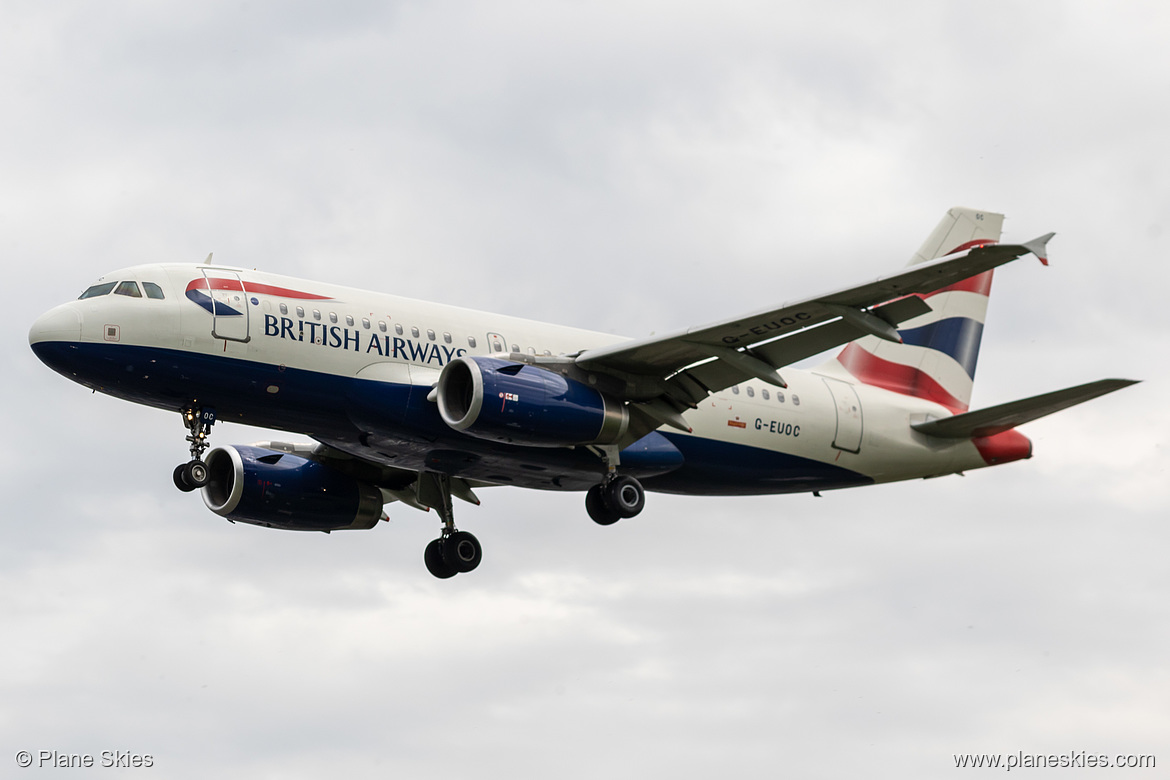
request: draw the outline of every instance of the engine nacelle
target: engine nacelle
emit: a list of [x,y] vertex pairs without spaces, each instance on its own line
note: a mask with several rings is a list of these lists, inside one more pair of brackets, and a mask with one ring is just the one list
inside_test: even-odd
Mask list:
[[543,368],[492,357],[459,357],[443,367],[437,387],[438,405],[443,421],[452,428],[477,437],[502,442],[551,447],[584,444],[608,444],[616,441],[628,430],[629,412],[625,405],[580,382]]
[[212,449],[205,458],[210,480],[202,491],[205,504],[214,512],[230,520],[285,530],[323,531],[372,528],[381,517],[383,502],[380,490],[317,462],[294,455],[251,446],[225,446]]

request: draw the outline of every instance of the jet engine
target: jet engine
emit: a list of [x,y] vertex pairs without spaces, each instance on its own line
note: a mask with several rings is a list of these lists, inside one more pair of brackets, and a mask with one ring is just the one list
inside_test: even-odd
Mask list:
[[627,431],[630,413],[624,404],[583,383],[541,367],[490,357],[464,357],[450,361],[442,370],[437,387],[437,398],[440,414],[445,423],[454,429],[476,437],[502,442],[549,447],[585,444],[607,444],[615,442]]
[[285,530],[324,531],[373,528],[382,515],[383,500],[380,490],[320,463],[294,455],[251,446],[225,446],[212,449],[205,458],[209,481],[202,491],[204,502],[212,511],[230,520]]

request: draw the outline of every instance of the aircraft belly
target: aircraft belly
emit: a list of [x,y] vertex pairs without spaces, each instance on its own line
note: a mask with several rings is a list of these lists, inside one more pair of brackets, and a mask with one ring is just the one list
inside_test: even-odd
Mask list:
[[[585,447],[568,448],[522,447],[473,438],[453,431],[443,423],[434,404],[425,399],[429,387],[347,377],[213,354],[118,344],[43,342],[33,346],[42,360],[76,381],[116,397],[164,409],[177,410],[194,401],[215,407],[220,420],[305,434],[355,456],[395,468],[443,471],[474,480],[549,490],[585,490],[605,473],[600,459]],[[643,480],[647,490],[699,494],[758,494],[799,492],[872,483],[872,479],[843,467],[796,454],[705,436],[655,432],[677,456],[632,457],[624,470]]]
[[684,455],[685,465],[673,472],[643,481],[647,491],[701,495],[753,495],[807,492],[872,484],[872,478],[840,466],[781,451],[681,434],[663,433]]

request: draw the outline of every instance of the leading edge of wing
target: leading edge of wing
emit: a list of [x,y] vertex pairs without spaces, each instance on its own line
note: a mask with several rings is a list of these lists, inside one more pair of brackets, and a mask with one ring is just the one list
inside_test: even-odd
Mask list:
[[[1023,244],[988,244],[905,269],[861,284],[745,315],[660,336],[643,338],[585,351],[575,359],[578,366],[591,370],[613,370],[627,373],[665,377],[690,365],[719,356],[720,350],[741,350],[782,338],[830,321],[847,322],[850,327],[835,328],[834,337],[817,339],[821,352],[870,333],[887,338],[892,337],[891,316],[878,317],[865,309],[909,295],[930,293],[1004,264],[1030,253],[1046,260],[1045,246],[1054,234],[1050,233]],[[923,310],[904,305],[898,322],[920,314]],[[804,356],[804,350],[795,350],[796,357],[774,365],[777,369]]]

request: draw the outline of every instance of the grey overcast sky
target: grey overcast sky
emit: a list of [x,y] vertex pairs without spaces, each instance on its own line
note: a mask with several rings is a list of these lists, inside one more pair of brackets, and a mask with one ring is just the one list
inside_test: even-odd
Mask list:
[[[1159,770],[1063,769],[1059,777],[1154,777],[1170,765],[1170,528],[1167,287],[1170,198],[1170,9],[1158,2],[618,2],[8,2],[0,8],[0,252],[14,296],[0,348],[6,370],[0,476],[5,502],[0,570],[0,768],[16,777],[16,751],[150,753],[154,768],[94,775],[181,778],[486,778],[945,777],[958,753],[1155,754]],[[1005,239],[1024,240],[1055,230],[1049,269],[1028,258],[997,273],[973,404],[980,407],[1112,375],[1145,383],[1023,428],[1036,444],[1033,460],[950,478],[810,496],[718,499],[652,495],[641,517],[603,529],[586,518],[581,495],[491,490],[457,517],[485,543],[485,563],[476,573],[440,583],[425,573],[420,553],[438,529],[434,516],[391,504],[391,522],[369,532],[300,535],[228,524],[170,484],[185,447],[179,417],[89,393],[39,365],[26,344],[29,323],[109,269],[155,261],[217,261],[635,336],[685,327],[899,269],[949,206],[1006,212]],[[245,444],[268,434],[222,424],[213,441]]]

